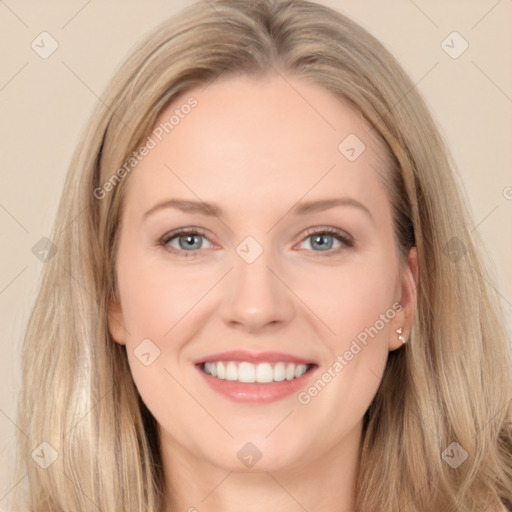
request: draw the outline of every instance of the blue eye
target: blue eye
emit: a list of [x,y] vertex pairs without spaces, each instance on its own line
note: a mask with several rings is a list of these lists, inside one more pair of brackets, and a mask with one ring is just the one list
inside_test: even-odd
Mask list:
[[[202,242],[207,240],[203,233],[191,229],[189,230],[183,230],[173,233],[167,235],[162,238],[161,244],[168,248],[173,252],[175,251],[188,253],[197,252],[198,249],[202,249]],[[172,242],[177,241],[178,247],[172,244]],[[193,254],[184,254],[185,257]]]
[[327,250],[332,249],[335,238],[331,235],[323,233],[319,233],[317,234],[311,235],[306,238],[306,240],[311,240],[310,247],[315,247],[323,251]]
[[[354,247],[354,243],[353,239],[339,230],[332,228],[324,228],[322,229],[314,229],[308,232],[307,235],[302,242],[310,241],[309,246],[314,249],[315,247],[319,250],[313,250],[313,252],[319,253],[326,252],[325,256],[330,256],[339,253],[344,248]],[[334,240],[340,244],[338,247],[333,248]],[[323,256],[323,254],[315,254],[315,256]]]
[[[212,248],[212,245],[206,236],[204,232],[195,228],[189,228],[169,233],[160,239],[158,243],[170,252],[178,254],[185,257],[193,257],[198,256],[202,249]],[[337,254],[345,248],[353,247],[354,243],[353,238],[338,229],[332,228],[312,228],[302,240],[301,244],[311,240],[310,247],[315,256],[329,256]],[[204,247],[203,244],[206,240],[209,243],[210,247]],[[333,247],[335,241],[339,243],[338,247]]]

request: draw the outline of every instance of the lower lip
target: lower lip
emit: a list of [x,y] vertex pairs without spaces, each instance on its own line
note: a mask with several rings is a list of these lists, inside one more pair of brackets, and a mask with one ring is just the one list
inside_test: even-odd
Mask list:
[[301,390],[318,367],[314,366],[301,377],[290,380],[284,380],[279,382],[265,383],[243,383],[236,381],[216,378],[204,372],[198,364],[197,367],[198,370],[212,389],[225,396],[231,400],[238,403],[270,403],[284,398]]

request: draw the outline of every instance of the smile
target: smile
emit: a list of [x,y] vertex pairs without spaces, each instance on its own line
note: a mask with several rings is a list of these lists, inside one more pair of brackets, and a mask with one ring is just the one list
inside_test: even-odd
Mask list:
[[257,364],[245,361],[210,361],[205,363],[200,367],[205,373],[218,379],[222,379],[244,383],[267,383],[287,381],[302,377],[313,366],[310,364],[296,364],[292,362],[264,362]]
[[226,352],[219,352],[207,355],[197,359],[193,362],[199,374],[210,389],[234,402],[260,404],[274,402],[296,394],[312,380],[319,367],[315,359],[310,356],[301,356],[291,353],[268,351],[253,352],[245,350],[234,350]]

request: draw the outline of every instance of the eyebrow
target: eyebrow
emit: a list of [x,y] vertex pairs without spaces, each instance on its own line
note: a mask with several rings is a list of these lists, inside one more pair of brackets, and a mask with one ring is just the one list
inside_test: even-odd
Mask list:
[[[169,199],[156,204],[143,214],[143,221],[152,214],[163,209],[174,208],[186,213],[201,214],[207,216],[213,216],[220,217],[224,212],[218,205],[201,201],[189,200]],[[359,209],[368,215],[372,221],[374,220],[370,210],[364,205],[355,199],[348,197],[343,197],[339,198],[323,199],[304,202],[300,202],[289,211],[295,215],[305,215],[315,213],[339,206],[351,206]]]

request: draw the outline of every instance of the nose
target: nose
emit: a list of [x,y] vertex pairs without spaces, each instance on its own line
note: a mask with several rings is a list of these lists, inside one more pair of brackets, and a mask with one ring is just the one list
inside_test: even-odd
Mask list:
[[279,271],[279,267],[268,251],[265,250],[250,264],[236,254],[235,257],[234,270],[229,273],[227,287],[220,309],[220,313],[224,321],[232,327],[237,327],[251,333],[274,328],[288,324],[292,319],[295,313],[293,302],[293,294]]

